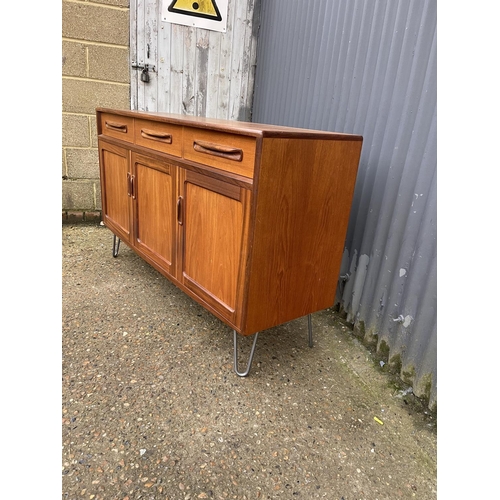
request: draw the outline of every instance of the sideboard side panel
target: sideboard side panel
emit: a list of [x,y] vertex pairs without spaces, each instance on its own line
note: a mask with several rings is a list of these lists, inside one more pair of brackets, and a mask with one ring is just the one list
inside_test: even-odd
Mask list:
[[248,335],[283,323],[333,305],[361,149],[362,141],[268,138],[263,140],[261,162],[257,190],[256,207],[252,225],[253,243],[248,279],[247,306],[244,333]]

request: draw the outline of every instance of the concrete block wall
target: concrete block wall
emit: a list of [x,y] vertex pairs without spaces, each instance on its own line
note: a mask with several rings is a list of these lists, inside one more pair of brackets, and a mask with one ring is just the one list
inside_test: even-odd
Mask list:
[[95,115],[95,108],[100,106],[130,109],[129,18],[129,0],[113,0],[71,1],[63,0],[62,5],[62,208],[63,222],[99,220],[101,208],[97,141]]

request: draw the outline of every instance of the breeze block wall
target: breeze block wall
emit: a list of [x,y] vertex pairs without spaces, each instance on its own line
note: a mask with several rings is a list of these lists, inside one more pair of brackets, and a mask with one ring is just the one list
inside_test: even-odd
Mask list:
[[130,109],[129,25],[130,14],[129,0],[119,0],[67,1],[63,0],[62,5],[62,210],[63,222],[86,221],[100,220],[101,209],[95,108],[100,106]]

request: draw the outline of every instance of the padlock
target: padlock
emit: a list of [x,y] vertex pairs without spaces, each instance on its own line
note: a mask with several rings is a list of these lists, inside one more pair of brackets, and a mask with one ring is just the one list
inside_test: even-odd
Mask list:
[[148,68],[144,68],[141,73],[141,78],[140,76],[141,81],[147,83],[150,81],[149,73],[147,69]]

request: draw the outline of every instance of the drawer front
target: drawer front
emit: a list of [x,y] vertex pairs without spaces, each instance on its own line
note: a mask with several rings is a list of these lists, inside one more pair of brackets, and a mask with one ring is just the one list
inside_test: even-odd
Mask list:
[[134,128],[135,130],[135,144],[180,157],[182,154],[182,126],[148,120],[136,119]]
[[134,138],[134,118],[104,113],[100,115],[101,134],[129,142],[133,142]]
[[183,135],[183,142],[184,146],[183,151],[184,158],[240,175],[252,178],[254,171],[256,139],[252,137],[244,136],[228,133],[210,131],[188,127],[185,127]]

